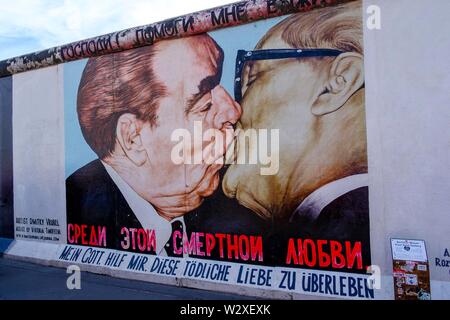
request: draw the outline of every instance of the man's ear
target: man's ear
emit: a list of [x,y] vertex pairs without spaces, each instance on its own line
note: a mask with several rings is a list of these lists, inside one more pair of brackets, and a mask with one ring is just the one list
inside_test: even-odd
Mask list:
[[364,83],[363,58],[361,54],[355,53],[342,53],[334,60],[329,70],[323,90],[312,105],[311,111],[314,115],[319,116],[334,112],[344,105],[347,101],[355,92],[361,88]]
[[141,166],[146,162],[147,158],[147,154],[145,149],[142,144],[140,133],[140,122],[135,115],[129,113],[125,113],[118,118],[116,129],[116,135],[118,142],[126,156],[137,166]]

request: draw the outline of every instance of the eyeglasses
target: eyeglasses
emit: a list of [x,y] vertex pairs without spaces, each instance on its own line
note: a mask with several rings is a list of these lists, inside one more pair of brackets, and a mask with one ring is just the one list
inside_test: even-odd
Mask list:
[[242,72],[246,62],[250,61],[282,59],[291,58],[316,57],[335,57],[343,53],[342,51],[333,49],[323,49],[271,49],[250,51],[242,50],[238,50],[236,60],[234,91],[235,99],[239,104],[242,99]]

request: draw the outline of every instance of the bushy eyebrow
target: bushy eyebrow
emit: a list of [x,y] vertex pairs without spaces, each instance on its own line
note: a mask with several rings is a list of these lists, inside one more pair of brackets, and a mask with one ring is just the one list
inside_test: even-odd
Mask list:
[[190,113],[197,102],[207,93],[213,90],[220,82],[221,75],[219,72],[214,75],[208,76],[200,81],[200,83],[198,87],[198,92],[193,95],[188,101],[188,102],[187,106],[185,110],[186,114]]

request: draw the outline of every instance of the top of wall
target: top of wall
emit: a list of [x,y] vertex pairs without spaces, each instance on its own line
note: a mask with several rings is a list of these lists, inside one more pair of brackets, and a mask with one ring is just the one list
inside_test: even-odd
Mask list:
[[22,72],[67,62],[131,49],[149,45],[161,40],[188,36],[208,32],[214,30],[248,23],[263,19],[334,5],[355,0],[246,0],[189,14],[142,26],[119,31],[28,54],[0,61],[0,78]]

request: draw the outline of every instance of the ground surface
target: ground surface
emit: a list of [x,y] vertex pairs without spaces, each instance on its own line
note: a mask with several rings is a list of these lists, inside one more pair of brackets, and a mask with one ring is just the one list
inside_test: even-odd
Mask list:
[[250,298],[242,296],[196,289],[192,289],[116,278],[84,272],[81,275],[81,290],[68,290],[66,284],[67,278],[66,269],[50,267],[8,259],[0,257],[0,300],[21,299],[34,299],[45,300],[49,299],[66,300],[78,299],[85,300],[101,299],[140,300],[241,300]]

